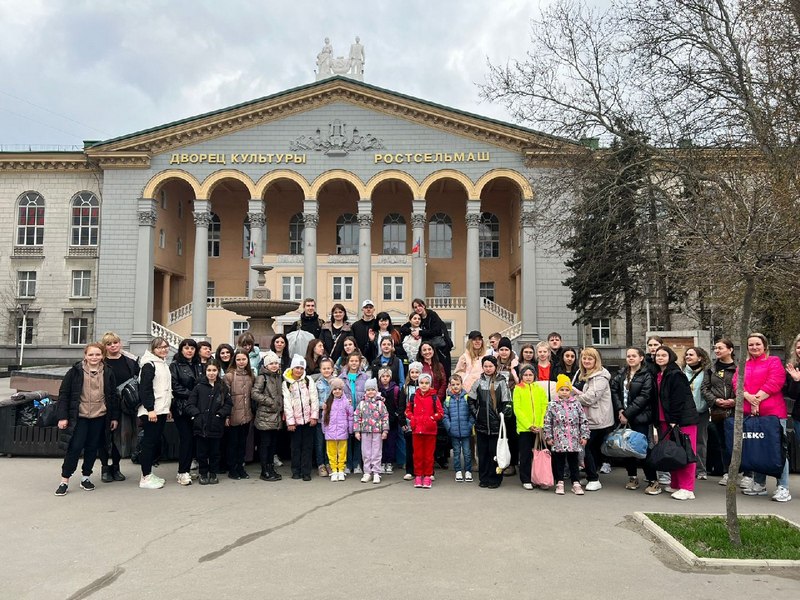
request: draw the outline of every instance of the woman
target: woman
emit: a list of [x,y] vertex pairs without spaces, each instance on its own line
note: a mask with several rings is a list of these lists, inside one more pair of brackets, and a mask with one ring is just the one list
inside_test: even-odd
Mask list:
[[697,434],[697,462],[696,473],[697,479],[707,480],[707,466],[706,468],[709,417],[709,407],[702,393],[702,386],[708,369],[710,365],[710,358],[705,350],[699,347],[692,347],[686,350],[684,358],[684,373],[689,381],[699,418]]
[[[437,357],[445,370],[445,377],[449,378],[451,367],[451,359],[450,352],[453,346],[446,328],[442,320],[435,311],[428,309],[426,303],[421,298],[415,298],[412,302],[412,310],[421,317],[419,335],[423,341],[429,341],[435,349],[438,356]],[[401,328],[401,335],[403,338],[411,333],[411,328],[409,322]]]
[[581,354],[579,381],[583,383],[582,390],[574,389],[574,393],[583,406],[590,427],[590,437],[585,447],[585,468],[588,482],[585,488],[588,491],[596,491],[602,488],[599,478],[597,467],[602,464],[602,455],[600,450],[602,443],[614,424],[613,409],[610,386],[610,373],[603,367],[599,352],[594,347],[586,347]]
[[792,417],[794,425],[793,429],[798,446],[800,443],[800,335],[797,335],[792,344],[792,351],[786,365],[787,377],[783,392],[785,396],[789,397],[793,400]]
[[169,367],[171,377],[172,399],[171,411],[173,420],[178,433],[179,443],[177,481],[180,485],[185,486],[191,485],[192,481],[190,470],[195,452],[195,447],[192,421],[190,416],[185,413],[186,404],[193,389],[203,376],[203,369],[197,352],[198,348],[195,340],[191,338],[185,338],[179,343],[178,350]]
[[[254,377],[259,372],[261,364],[261,355],[260,350],[255,342],[255,338],[248,330],[240,334],[236,342],[236,347],[245,350],[248,354],[250,364]],[[198,345],[198,351],[201,356],[201,364],[205,364],[207,361],[203,360],[202,348],[201,347],[202,341]],[[219,374],[220,378],[223,375]]]
[[340,374],[347,370],[349,357],[352,354],[357,352],[361,358],[361,369],[366,371],[369,365],[361,353],[358,347],[355,337],[351,336],[347,336],[342,343],[342,352],[335,365],[335,373]]
[[[611,381],[611,394],[614,411],[620,424],[625,425],[649,438],[653,421],[652,416],[651,403],[654,383],[651,372],[644,366],[645,354],[640,348],[633,347],[626,349],[626,364]],[[624,463],[629,479],[625,489],[636,490],[641,486],[636,472],[641,463],[648,485],[644,492],[654,496],[662,492],[655,471],[646,466],[643,461],[635,458],[626,458]]]
[[291,357],[288,350],[288,342],[285,334],[279,333],[273,337],[270,343],[270,350],[274,352],[279,357],[281,364],[281,372],[288,368],[291,362]]
[[231,366],[234,349],[231,345],[224,343],[218,346],[215,353],[215,358],[219,366],[222,376]]
[[[713,349],[716,359],[703,378],[701,390],[706,403],[710,408],[710,418],[712,425],[712,432],[717,440],[715,457],[706,455],[706,464],[721,464],[725,472],[719,482],[720,485],[726,486],[728,482],[728,473],[729,461],[725,460],[726,454],[723,450],[725,446],[724,422],[726,418],[733,415],[736,401],[735,397],[734,378],[737,367],[734,358],[734,345],[731,339],[721,338],[715,344]],[[745,487],[750,487],[753,478],[748,476]]]
[[506,378],[508,384],[510,389],[518,383],[516,368],[518,361],[516,355],[513,351],[510,339],[506,337],[502,337],[499,342],[496,354],[497,362],[497,372]]
[[480,331],[474,330],[469,333],[468,338],[467,346],[465,351],[458,360],[454,373],[460,375],[462,379],[463,390],[469,391],[483,372],[481,362],[483,357],[487,352],[483,337]]
[[663,344],[663,339],[659,336],[652,335],[648,337],[646,341],[647,353],[645,361],[645,365],[651,372],[654,378],[658,374],[659,370],[655,363],[655,353]]
[[[787,418],[787,410],[782,391],[786,377],[785,371],[780,359],[769,355],[767,338],[762,333],[751,333],[748,339],[748,358],[745,364],[744,387],[744,415],[777,416],[785,433]],[[777,488],[771,499],[780,502],[786,502],[792,500],[788,487],[788,458],[786,459],[781,476],[776,478]],[[766,484],[766,474],[754,473],[752,486],[742,491],[745,495],[756,496],[767,495]]]
[[394,347],[395,353],[400,360],[407,360],[407,357],[402,347],[402,339],[399,332],[395,328],[388,313],[383,310],[376,315],[377,325],[377,329],[374,340],[370,342],[373,346],[373,353],[376,357],[381,354],[380,345],[380,341],[385,337],[391,338]]
[[109,426],[112,431],[116,430],[120,417],[120,404],[116,380],[112,370],[103,364],[105,349],[99,342],[85,345],[83,360],[76,363],[68,370],[61,384],[56,408],[58,417],[58,429],[63,432],[59,440],[59,446],[66,445],[66,453],[61,470],[61,481],[55,493],[58,497],[66,495],[70,478],[77,468],[79,457],[83,453],[81,488],[87,491],[95,490],[95,486],[90,480],[98,449],[104,441],[107,417],[111,418]]
[[351,334],[351,327],[345,307],[339,303],[335,303],[331,310],[331,319],[322,326],[320,337],[325,347],[327,354],[334,362],[338,361],[341,356],[343,351],[342,344],[345,338]]
[[495,454],[499,433],[501,412],[508,420],[512,407],[509,389],[505,378],[497,375],[497,359],[493,356],[487,355],[482,358],[483,373],[469,392],[468,401],[472,415],[475,420],[476,441],[480,487],[493,489],[499,487],[503,480],[503,472],[498,473]]
[[[666,346],[660,346],[655,354],[655,363],[659,370],[656,376],[656,405],[654,415],[658,422],[659,436],[664,436],[675,425],[680,427],[681,432],[689,436],[692,448],[696,453],[697,425],[699,419],[691,389],[688,381],[677,364],[677,357],[674,351]],[[690,463],[670,473],[670,487],[666,488],[667,492],[673,491],[671,497],[678,500],[690,500],[695,498],[694,489],[695,483],[696,463]]]
[[140,464],[142,475],[138,486],[143,489],[158,489],[163,487],[165,480],[152,473],[153,462],[157,457],[157,450],[160,446],[163,433],[172,400],[171,375],[166,360],[169,350],[169,343],[162,337],[155,337],[151,342],[149,350],[145,352],[141,359],[139,395],[142,404],[137,413],[144,432],[141,445]]
[[[448,377],[443,366],[439,361],[438,354],[430,341],[423,341],[420,345],[419,355],[415,358],[422,364],[422,372],[430,375],[432,379],[431,389],[443,405],[447,393]],[[437,423],[437,432],[435,452],[435,460],[441,469],[446,469],[450,452],[450,439],[442,421]]]
[[[283,334],[276,334],[272,339],[270,343],[270,350],[278,356],[280,363],[280,372],[282,373],[291,366],[291,357],[289,353],[287,337]],[[274,456],[274,466],[281,467],[283,464],[280,457],[287,457],[291,455],[291,437],[285,426],[282,426],[277,435],[276,448]]]
[[579,368],[577,358],[577,353],[573,347],[565,347],[562,351],[560,360],[556,367],[556,379],[559,374],[563,374],[569,377],[574,386],[579,374]]
[[319,363],[326,355],[326,350],[321,339],[314,339],[310,340],[306,348],[305,357],[307,366],[306,373],[309,376],[315,376],[319,375]]
[[515,368],[518,381],[521,381],[521,370],[523,366],[528,365],[535,367],[537,362],[536,349],[533,344],[524,344],[520,349],[517,366]]

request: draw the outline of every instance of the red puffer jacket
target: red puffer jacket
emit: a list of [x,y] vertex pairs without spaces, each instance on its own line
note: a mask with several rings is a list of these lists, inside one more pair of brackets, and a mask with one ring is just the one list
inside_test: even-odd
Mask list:
[[425,393],[418,389],[417,390],[407,404],[405,413],[410,425],[412,434],[419,434],[436,435],[437,431],[437,422],[442,420],[443,416],[442,404],[433,389],[430,389]]

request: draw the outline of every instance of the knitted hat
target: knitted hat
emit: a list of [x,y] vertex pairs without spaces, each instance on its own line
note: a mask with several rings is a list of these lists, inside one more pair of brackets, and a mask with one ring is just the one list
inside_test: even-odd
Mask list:
[[293,369],[299,367],[305,369],[306,367],[306,361],[301,355],[295,354],[292,359],[290,367]]
[[379,389],[378,388],[378,383],[376,379],[374,378],[369,378],[365,383],[364,387],[365,391],[370,389],[375,390]]
[[276,353],[270,350],[266,352],[263,359],[263,363],[265,366],[274,363],[280,363],[280,359]]
[[410,373],[411,370],[415,370],[420,372],[423,370],[423,366],[421,362],[415,361],[410,363],[408,368]]
[[570,378],[567,375],[561,374],[557,376],[556,385],[557,390],[565,387],[572,390],[572,386]]
[[419,377],[419,381],[427,380],[430,384],[432,382],[432,378],[430,374],[428,373],[421,373]]
[[341,379],[337,378],[333,378],[330,383],[330,387],[331,391],[338,389],[343,390],[344,388],[344,383]]
[[498,345],[498,349],[503,348],[507,348],[512,351],[512,344],[509,338],[507,337],[502,337],[499,342]]
[[496,368],[497,364],[497,360],[495,356],[491,355],[485,355],[481,360],[481,365],[482,365],[487,362],[491,362]]

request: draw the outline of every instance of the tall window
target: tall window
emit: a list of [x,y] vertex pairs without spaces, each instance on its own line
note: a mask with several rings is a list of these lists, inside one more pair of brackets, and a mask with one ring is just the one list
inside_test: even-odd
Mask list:
[[[25,344],[33,344],[35,322],[35,317],[29,313],[25,320]],[[23,332],[22,328],[23,324],[23,320],[19,317],[16,322],[16,344],[20,345],[22,338]]]
[[215,281],[208,281],[207,284],[207,301],[212,301],[215,297]]
[[251,228],[251,224],[250,221],[249,216],[245,216],[243,227],[243,258],[249,258],[250,256]]
[[608,318],[591,319],[591,325],[592,345],[610,345],[611,324],[611,320]]
[[232,321],[232,336],[231,345],[235,346],[238,339],[241,334],[249,330],[249,325],[248,321]]
[[303,254],[304,230],[304,222],[302,213],[297,213],[290,218],[289,225],[289,254],[294,255],[298,255]]
[[220,257],[221,232],[221,223],[217,213],[211,213],[211,221],[208,226],[208,257]]
[[480,282],[480,296],[489,299],[487,300],[495,301],[495,282],[491,281]]
[[404,278],[401,276],[385,276],[382,278],[383,284],[383,300],[388,301],[396,301],[403,300],[404,296]]
[[166,246],[166,234],[164,229],[163,228],[159,230],[159,248],[164,249]]
[[452,221],[450,217],[443,213],[436,213],[431,218],[429,222],[429,257],[434,258],[452,258]]
[[282,276],[282,300],[294,300],[298,301],[303,299],[302,286],[303,280],[303,276]]
[[479,227],[479,258],[494,258],[499,257],[499,241],[500,237],[499,230],[499,220],[494,214],[486,212],[482,212]]
[[391,213],[385,217],[383,225],[383,254],[406,254],[406,249],[407,228],[405,218],[396,213]]
[[72,270],[72,297],[81,298],[88,297],[90,296],[91,270]]
[[75,196],[72,201],[71,246],[98,246],[98,241],[100,204],[98,199],[93,193],[86,191],[82,191]]
[[167,209],[167,195],[166,190],[162,188],[160,192],[160,196],[161,208],[165,210]]
[[36,289],[37,275],[36,271],[18,271],[18,297],[23,298],[32,298],[36,296]]
[[182,256],[183,254],[183,245],[182,238],[178,236],[176,243],[176,251],[178,256]]
[[333,278],[333,299],[340,301],[351,301],[353,298],[353,282],[354,278],[351,276],[337,276]]
[[69,318],[69,345],[85,345],[88,341],[88,318]]
[[336,253],[342,255],[354,255],[358,253],[358,230],[359,228],[356,214],[346,213],[337,218],[336,231],[337,231],[336,248]]
[[17,230],[16,245],[21,246],[41,246],[43,243],[43,239],[45,219],[45,202],[43,197],[36,192],[27,192],[20,197],[18,203]]

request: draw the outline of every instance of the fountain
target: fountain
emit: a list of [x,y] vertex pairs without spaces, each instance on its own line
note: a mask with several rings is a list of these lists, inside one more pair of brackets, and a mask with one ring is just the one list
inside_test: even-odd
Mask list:
[[257,280],[258,284],[252,291],[252,297],[247,299],[229,300],[222,301],[223,308],[248,317],[249,331],[262,349],[268,348],[272,338],[275,333],[272,326],[275,317],[299,309],[299,303],[294,301],[273,300],[269,291],[266,287],[266,272],[271,270],[275,267],[261,264],[250,267],[258,273]]

